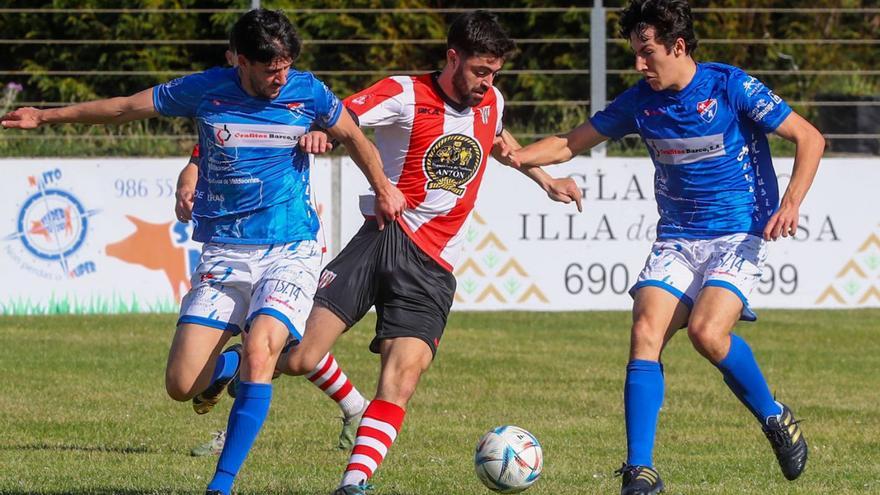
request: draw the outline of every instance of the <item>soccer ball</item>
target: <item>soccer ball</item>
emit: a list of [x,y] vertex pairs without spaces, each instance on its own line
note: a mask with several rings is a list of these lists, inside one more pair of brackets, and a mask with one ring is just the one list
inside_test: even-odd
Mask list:
[[484,485],[493,491],[506,494],[522,492],[536,482],[541,473],[543,466],[543,456],[542,449],[537,439],[529,432],[516,426],[507,425],[495,428],[484,435],[477,444],[474,460],[476,473]]

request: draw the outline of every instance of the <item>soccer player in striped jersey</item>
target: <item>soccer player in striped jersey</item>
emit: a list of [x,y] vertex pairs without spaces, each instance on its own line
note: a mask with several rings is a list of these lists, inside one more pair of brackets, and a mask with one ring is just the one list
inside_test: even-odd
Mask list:
[[[361,197],[360,206],[366,220],[357,234],[322,273],[302,344],[290,351],[287,362],[293,375],[309,372],[339,337],[375,306],[377,313],[376,335],[369,349],[381,355],[381,368],[377,393],[361,420],[354,448],[335,495],[362,494],[400,431],[409,401],[420,378],[435,357],[457,286],[453,273],[490,153],[519,146],[502,125],[504,99],[492,82],[515,47],[495,17],[482,10],[461,15],[450,27],[445,69],[432,74],[389,77],[345,99],[345,106],[356,115],[361,126],[372,127],[387,177],[404,193],[408,205],[398,220],[387,224],[375,209],[376,197],[373,191]],[[553,200],[580,205],[580,191],[572,179],[554,179],[535,167],[526,172]]]
[[[629,40],[635,55],[635,67],[645,78],[619,96],[607,108],[567,134],[546,138],[509,154],[507,162],[515,166],[535,166],[561,162],[608,139],[638,133],[645,143],[655,166],[655,187],[659,213],[658,238],[631,293],[634,301],[630,351],[624,391],[627,457],[622,470],[622,495],[652,495],[665,489],[652,458],[658,416],[664,396],[664,377],[660,357],[667,342],[683,326],[696,350],[719,370],[728,387],[756,418],[772,447],[785,478],[793,480],[803,472],[807,458],[807,443],[790,409],[775,400],[747,342],[731,332],[738,320],[755,321],[747,299],[762,273],[768,241],[794,236],[797,229],[800,205],[811,185],[824,149],[823,135],[761,82],[735,67],[716,63],[697,63],[692,56],[697,45],[690,8],[686,0],[632,0],[621,14],[621,35]],[[796,145],[794,168],[786,192],[780,199],[766,134],[772,132]]]
[[[218,68],[182,77],[127,97],[113,98],[46,110],[22,108],[0,117],[3,127],[29,129],[52,123],[114,124],[164,115],[195,118],[199,132],[200,160],[193,215],[196,220],[193,239],[204,243],[200,264],[193,276],[194,285],[183,301],[166,373],[168,394],[178,399],[205,388],[214,370],[204,365],[232,334],[246,332],[240,357],[241,379],[230,414],[226,442],[206,494],[229,495],[235,477],[268,414],[276,361],[290,338],[301,340],[317,281],[321,250],[315,238],[319,221],[310,201],[308,155],[299,149],[298,141],[316,121],[343,143],[377,192],[377,216],[383,221],[395,221],[405,207],[405,197],[386,177],[372,146],[331,91],[311,74],[291,68],[300,51],[300,42],[290,21],[280,12],[257,9],[244,14],[232,28],[232,46],[236,47],[238,67]],[[194,370],[190,359],[175,356],[193,353],[203,356]],[[198,377],[181,385],[178,376]],[[309,371],[318,369],[319,359]]]

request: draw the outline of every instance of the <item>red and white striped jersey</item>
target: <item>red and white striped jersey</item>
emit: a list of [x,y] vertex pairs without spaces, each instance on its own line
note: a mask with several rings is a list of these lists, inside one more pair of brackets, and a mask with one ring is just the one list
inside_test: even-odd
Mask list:
[[[450,272],[460,255],[463,241],[495,136],[501,133],[504,102],[501,93],[494,87],[486,93],[481,103],[473,107],[463,107],[450,100],[439,87],[435,73],[416,76],[395,76],[384,79],[370,87],[345,99],[343,104],[357,115],[361,126],[375,128],[375,140],[383,162],[385,174],[406,196],[407,208],[399,221],[403,229],[422,250]],[[371,192],[361,196],[361,211],[366,216],[374,215],[375,195]]]

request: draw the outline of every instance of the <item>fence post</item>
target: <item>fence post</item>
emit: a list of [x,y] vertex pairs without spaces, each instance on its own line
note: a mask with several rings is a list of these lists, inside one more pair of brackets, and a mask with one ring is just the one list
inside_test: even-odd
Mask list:
[[260,8],[261,4],[261,1],[259,0],[251,0],[251,10]]
[[342,237],[341,231],[342,215],[342,156],[331,156],[331,216],[330,221],[331,225],[330,234],[330,259],[334,259],[341,249]]
[[[590,114],[592,115],[606,107],[606,71],[607,67],[606,46],[607,41],[606,30],[606,11],[601,0],[594,0],[594,5],[591,11],[590,38],[590,85],[591,89],[590,98],[591,105]],[[598,158],[606,156],[606,146],[604,142],[591,149],[591,157]]]

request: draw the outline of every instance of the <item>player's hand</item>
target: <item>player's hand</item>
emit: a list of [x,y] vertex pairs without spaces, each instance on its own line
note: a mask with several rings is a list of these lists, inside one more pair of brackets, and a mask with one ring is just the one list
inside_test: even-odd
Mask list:
[[394,222],[402,215],[406,207],[406,199],[402,192],[390,182],[387,187],[381,192],[377,191],[376,198],[375,212],[379,230],[383,230],[386,223]]
[[500,136],[496,136],[493,142],[493,146],[492,155],[502,164],[515,168],[520,168],[521,164],[516,156],[516,151]]
[[328,137],[327,133],[320,131],[312,131],[300,137],[299,144],[302,151],[316,155],[325,153],[332,150],[333,146]]
[[38,127],[43,123],[42,116],[42,110],[32,107],[23,107],[6,114],[0,117],[0,124],[5,128],[30,129],[34,129]]
[[773,214],[767,223],[763,232],[763,239],[775,241],[781,237],[794,237],[797,231],[799,216],[799,210],[797,206],[783,204],[777,212]]
[[574,202],[579,212],[582,212],[582,191],[577,185],[575,181],[571,178],[555,178],[550,181],[547,190],[547,194],[552,200],[566,204]]
[[175,212],[177,219],[181,222],[186,223],[192,218],[193,202],[195,184],[181,183],[179,181],[175,194],[176,201],[175,206]]

